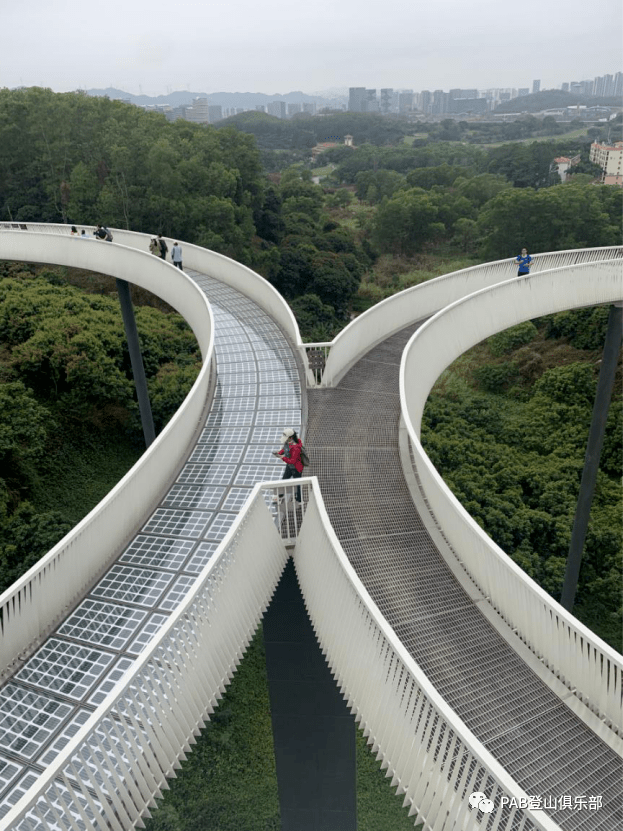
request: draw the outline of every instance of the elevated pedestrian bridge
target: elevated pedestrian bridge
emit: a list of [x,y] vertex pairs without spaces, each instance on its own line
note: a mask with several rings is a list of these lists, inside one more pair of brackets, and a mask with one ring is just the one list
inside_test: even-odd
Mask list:
[[[37,565],[0,598],[4,684],[0,690],[0,829],[137,828],[214,708],[254,633],[291,551],[310,617],[331,668],[378,755],[417,821],[432,829],[613,829],[621,825],[621,658],[537,587],[487,538],[451,495],[419,445],[419,422],[428,391],[443,368],[472,344],[521,320],[575,306],[617,302],[623,297],[620,248],[541,255],[529,279],[516,279],[509,260],[448,275],[389,299],[352,322],[332,344],[304,346],[288,306],[261,277],[223,257],[183,243],[187,276],[146,253],[149,237],[116,230],[114,244],[69,238],[65,226],[30,226],[0,230],[0,258],[87,267],[149,288],[183,313],[198,338],[204,360],[202,372],[182,407],[155,443],[111,494]],[[271,503],[281,469],[269,456],[282,427],[301,424],[313,453],[312,478],[305,479],[302,510]],[[494,803],[490,813],[468,803],[471,793],[482,792]],[[324,366],[313,371],[306,356],[309,349],[322,353]]]

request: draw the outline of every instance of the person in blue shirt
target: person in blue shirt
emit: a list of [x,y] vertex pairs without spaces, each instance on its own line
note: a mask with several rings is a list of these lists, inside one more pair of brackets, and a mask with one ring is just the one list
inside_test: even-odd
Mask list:
[[526,248],[523,248],[520,255],[517,256],[516,261],[519,265],[518,272],[518,276],[524,276],[529,275],[530,271],[530,266],[532,262],[532,258],[528,253]]

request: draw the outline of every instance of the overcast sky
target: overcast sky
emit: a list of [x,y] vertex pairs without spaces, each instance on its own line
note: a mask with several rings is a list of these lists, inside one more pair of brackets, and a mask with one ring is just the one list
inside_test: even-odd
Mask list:
[[106,0],[100,4],[63,0],[0,0],[0,87],[46,86],[58,91],[113,86],[131,93],[155,95],[177,90],[282,93],[300,89],[306,93],[353,86],[423,89],[531,87],[533,79],[541,79],[541,89],[558,87],[565,81],[589,79],[622,70],[622,0],[557,0],[471,0],[430,0],[426,3],[397,0],[369,3],[358,0],[317,0],[303,4],[281,0],[232,0],[210,4],[202,0]]

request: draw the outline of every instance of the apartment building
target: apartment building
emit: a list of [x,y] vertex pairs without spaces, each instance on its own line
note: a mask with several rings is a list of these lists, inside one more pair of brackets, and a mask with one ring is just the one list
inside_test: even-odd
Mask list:
[[593,142],[590,151],[590,161],[598,165],[602,168],[602,183],[610,185],[616,185],[623,186],[623,141],[617,141],[612,145],[602,144],[598,142]]

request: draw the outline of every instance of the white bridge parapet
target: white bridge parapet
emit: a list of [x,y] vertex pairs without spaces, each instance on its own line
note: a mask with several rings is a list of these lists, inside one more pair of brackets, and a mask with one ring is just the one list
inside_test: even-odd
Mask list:
[[[513,258],[480,265],[447,274],[400,292],[377,304],[359,316],[340,332],[332,342],[322,345],[328,353],[321,381],[317,386],[336,386],[349,369],[367,352],[374,346],[413,322],[425,319],[464,296],[515,277],[517,273],[517,264]],[[533,257],[532,272],[533,276],[543,271],[562,267],[623,257],[623,246],[575,250],[538,254]]]
[[620,301],[623,296],[623,260],[618,258],[546,271],[526,278],[511,280],[477,292],[453,303],[425,323],[412,337],[403,354],[400,373],[401,407],[422,488],[435,519],[463,567],[499,614],[547,667],[616,732],[621,732],[621,705],[623,658],[549,596],[489,538],[453,495],[429,459],[420,442],[421,418],[428,395],[438,376],[456,358],[475,344],[497,332],[526,320],[566,309]]
[[147,451],[100,503],[36,564],[0,596],[0,673],[11,668],[22,653],[38,643],[40,639],[82,596],[109,564],[135,529],[136,525],[158,498],[184,455],[200,423],[208,394],[214,339],[212,313],[205,294],[178,269],[146,253],[121,246],[93,240],[86,241],[59,234],[0,230],[0,259],[61,264],[101,272],[136,284],[156,293],[180,313],[192,328],[202,352],[203,366],[193,386],[179,409]]
[[286,542],[267,507],[266,500],[278,490],[293,498],[295,486],[279,482],[255,486],[244,508],[182,603],[113,690],[25,795],[0,822],[1,831],[48,827],[42,817],[63,815],[58,827],[82,831],[86,828],[125,831],[137,827],[176,770],[225,691],[268,605],[287,560]]
[[[53,812],[62,814],[64,827],[125,830],[138,826],[194,741],[203,722],[209,718],[235,670],[267,606],[287,560],[288,522],[278,520],[296,512],[284,507],[276,522],[266,506],[268,497],[282,491],[291,502],[296,486],[304,488],[304,515],[293,557],[305,602],[323,650],[345,697],[354,709],[375,752],[391,774],[413,817],[431,831],[455,828],[464,831],[558,831],[559,827],[543,810],[517,807],[528,804],[528,795],[517,785],[441,698],[384,619],[350,565],[330,525],[315,476],[289,484],[282,481],[256,485],[241,514],[181,605],[124,677],[43,774],[0,823],[2,830],[30,828],[29,822]],[[486,791],[495,806],[495,813],[485,814],[469,804],[469,794]],[[261,557],[256,540],[262,539]]]
[[[427,831],[485,829],[508,831],[512,829],[551,831],[560,828],[543,810],[514,807],[528,804],[528,797],[441,697],[383,617],[351,565],[330,524],[316,478],[294,554],[295,567],[308,612],[322,649],[340,688],[356,716],[372,749],[392,779],[416,823],[423,822]],[[495,813],[482,813],[468,802],[473,792],[487,793],[495,806]]]

